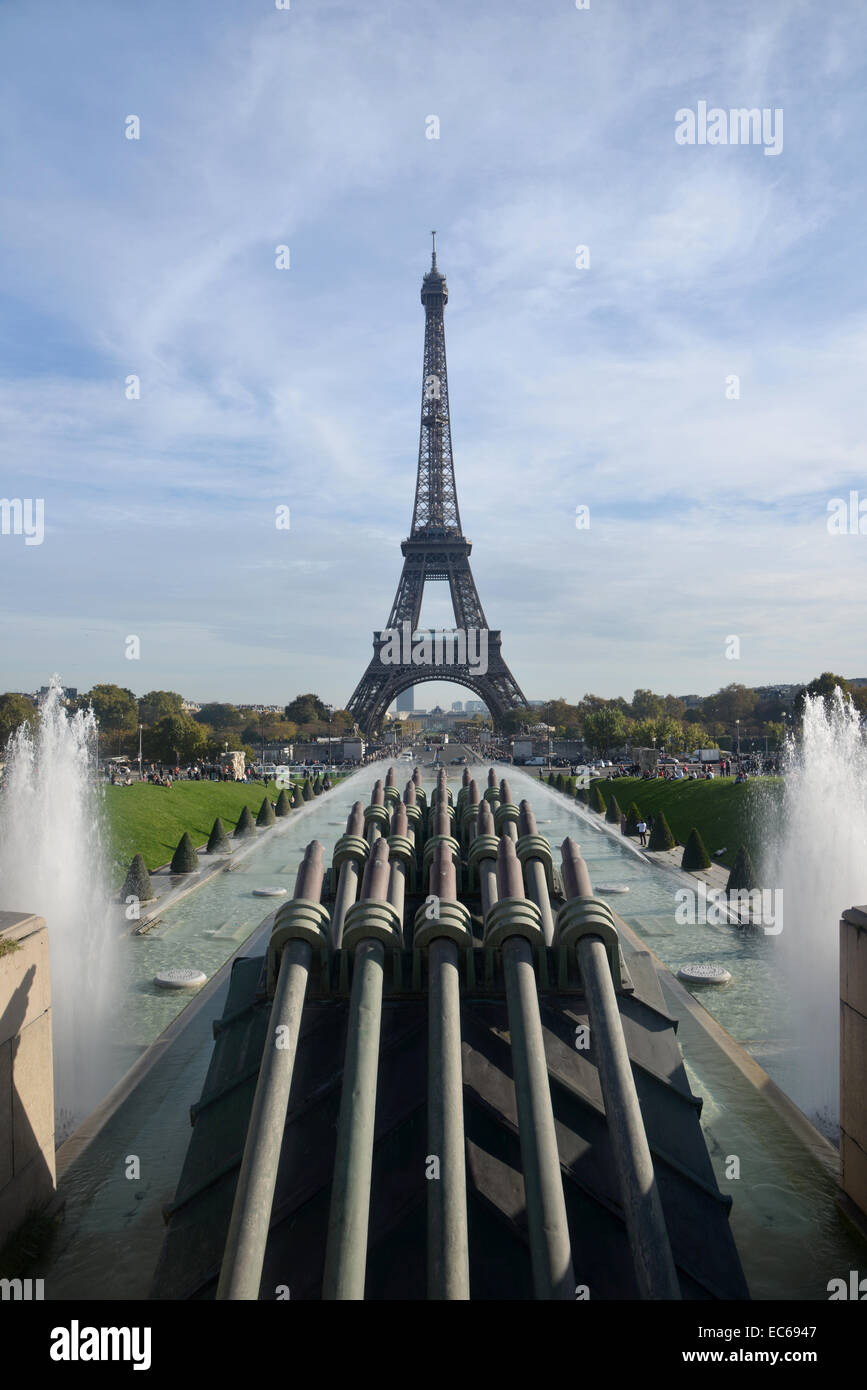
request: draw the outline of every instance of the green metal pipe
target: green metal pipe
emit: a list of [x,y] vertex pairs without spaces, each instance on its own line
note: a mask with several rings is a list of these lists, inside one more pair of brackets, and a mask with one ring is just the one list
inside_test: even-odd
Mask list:
[[[527,896],[535,903],[541,912],[543,934],[546,946],[552,945],[554,938],[554,921],[551,909],[545,866],[539,859],[529,858],[525,863],[525,869]],[[520,835],[538,834],[536,819],[528,801],[522,799],[519,810],[519,823]]]
[[[325,1300],[363,1300],[364,1294],[372,1171],[384,972],[385,947],[383,941],[372,936],[361,939],[355,948],[346,1045],[322,1293]],[[360,901],[386,903],[390,884],[389,846],[386,838],[378,838],[365,868]]]
[[[577,943],[578,959],[587,1003],[592,1047],[599,1074],[615,1168],[640,1297],[650,1300],[680,1300],[681,1292],[623,1030],[606,948],[599,936],[582,936]],[[569,837],[562,845],[563,883],[567,899],[592,896],[589,872],[575,842]]]
[[368,939],[360,943],[355,953],[342,1088],[322,1295],[324,1300],[363,1300],[365,1284],[381,1018],[384,977],[384,946],[380,940]]
[[574,1298],[575,1285],[561,1173],[538,1002],[531,944],[522,936],[510,937],[502,947],[523,1169],[535,1294],[541,1300]]
[[[357,860],[346,860],[341,866],[339,874],[331,925],[332,945],[336,950],[341,946],[344,922],[347,910],[357,899],[362,876],[361,866]],[[364,832],[364,819],[362,802],[358,801],[353,805],[347,820],[346,833],[361,838]]]
[[428,1180],[428,1298],[432,1300],[468,1300],[470,1296],[462,1074],[458,950],[456,943],[444,937],[432,941],[429,950],[429,1055],[428,1078],[428,1137],[430,1156],[438,1158],[438,1174]]
[[[524,935],[511,936],[503,942],[502,950],[523,1171],[535,1295],[540,1300],[562,1300],[574,1298],[575,1285],[564,1193],[537,992],[532,943]],[[501,838],[497,864],[497,881],[500,900],[524,898],[521,868],[512,840]]]
[[[258,1300],[272,1207],[304,1003],[312,959],[312,945],[306,940],[291,940],[283,947],[267,1040],[263,1053],[232,1210],[216,1296],[218,1301]],[[319,902],[324,874],[321,845],[314,840],[308,847],[296,883],[294,897]]]

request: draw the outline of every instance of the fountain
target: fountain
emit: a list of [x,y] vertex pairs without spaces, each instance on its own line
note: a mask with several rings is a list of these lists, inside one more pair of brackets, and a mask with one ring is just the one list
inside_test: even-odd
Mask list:
[[6,751],[6,775],[0,803],[0,908],[33,912],[45,919],[49,935],[52,999],[56,1137],[59,1143],[96,1106],[114,1080],[109,1039],[110,1009],[116,1006],[116,932],[112,926],[108,880],[100,834],[99,791],[93,780],[96,722],[92,712],[69,715],[63,705],[59,678],[54,676],[40,711],[38,727],[32,732],[25,724],[11,736]]
[[839,920],[842,909],[867,901],[867,745],[856,708],[837,687],[832,697],[807,696],[800,742],[790,737],[785,756],[782,813],[778,834],[767,850],[761,881],[783,888],[784,926],[779,939],[779,956],[791,990],[796,1064],[788,1090],[798,1105],[828,1136],[836,1139],[839,1131]]

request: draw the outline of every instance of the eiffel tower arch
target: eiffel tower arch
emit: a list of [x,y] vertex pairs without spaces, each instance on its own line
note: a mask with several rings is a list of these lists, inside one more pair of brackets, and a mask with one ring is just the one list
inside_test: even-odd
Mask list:
[[[444,328],[444,309],[449,297],[446,279],[437,267],[435,232],[431,268],[424,276],[420,297],[426,313],[418,470],[411,531],[400,547],[405,560],[386,628],[374,634],[372,659],[346,706],[367,736],[373,734],[380,726],[390,704],[403,691],[416,684],[438,680],[463,685],[485,702],[497,728],[508,710],[526,707],[526,700],[501,654],[501,632],[489,630],[470,567],[471,544],[462,533],[453,465]],[[451,644],[447,634],[429,634],[432,660],[418,660],[424,655],[423,632],[418,631],[424,588],[427,582],[448,582],[458,636]]]

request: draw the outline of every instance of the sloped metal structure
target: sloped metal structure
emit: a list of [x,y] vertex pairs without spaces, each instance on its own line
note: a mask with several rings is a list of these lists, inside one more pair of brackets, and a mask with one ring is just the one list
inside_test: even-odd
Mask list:
[[719,1192],[700,1126],[701,1101],[690,1091],[675,1033],[649,955],[621,953],[615,914],[593,891],[577,845],[566,840],[559,869],[526,801],[515,807],[508,785],[490,773],[483,795],[467,773],[454,801],[443,771],[428,808],[417,770],[401,797],[392,774],[375,786],[369,807],[356,803],[326,875],[320,845],[309,846],[292,901],[278,913],[267,956],[237,961],[174,1202],[151,1296],[163,1299],[741,1299],[750,1297],[728,1222],[730,1199]]

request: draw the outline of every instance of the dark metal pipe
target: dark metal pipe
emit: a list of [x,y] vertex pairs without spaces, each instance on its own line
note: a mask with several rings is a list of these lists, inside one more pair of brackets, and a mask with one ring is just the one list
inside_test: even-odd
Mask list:
[[[322,1293],[325,1300],[362,1300],[364,1295],[375,1123],[375,1116],[384,973],[384,946],[382,940],[367,938],[359,942],[355,952],[342,1086]],[[389,848],[386,838],[378,839],[365,869],[361,900],[386,902],[389,885]]]
[[[542,919],[542,930],[546,945],[550,946],[554,939],[554,921],[551,909],[545,866],[539,858],[529,857],[524,864],[527,887],[527,895],[539,908]],[[538,834],[536,819],[528,800],[522,800],[519,809],[519,827],[521,836]]]
[[[357,860],[348,859],[341,865],[332,916],[331,933],[332,946],[338,950],[341,944],[344,922],[347,910],[357,899],[362,876],[361,868]],[[362,839],[364,834],[364,813],[361,801],[355,801],[347,819],[346,833]]]
[[[428,1107],[428,1140],[431,1157],[438,1160],[439,1174],[428,1181],[428,1298],[434,1300],[469,1300],[469,1266],[462,1075],[458,948],[456,942],[444,936],[431,941],[428,953],[429,992]],[[443,902],[456,900],[456,874],[452,853],[447,845],[437,845],[430,870],[430,893]]]
[[[304,1003],[312,959],[312,945],[305,940],[290,940],[283,948],[266,1044],[263,1052],[220,1273],[216,1297],[220,1301],[258,1299],[281,1149]],[[294,897],[319,902],[324,874],[322,846],[314,840],[307,847],[295,884]]]
[[[591,1041],[598,1069],[619,1189],[640,1294],[643,1299],[680,1300],[681,1292],[624,1035],[605,944],[598,936],[585,935],[578,939],[577,954],[587,1002]],[[593,896],[589,872],[577,845],[570,837],[562,845],[562,871],[566,899]]]
[[[574,1277],[564,1194],[540,1015],[533,956],[533,944],[524,936],[508,936],[502,947],[520,1140],[535,1293],[538,1300],[574,1298]],[[524,898],[522,869],[512,841],[504,836],[500,841],[496,870],[499,900]]]
[[[483,914],[485,918],[490,909],[499,899],[495,858],[487,856],[480,861],[479,868],[480,893]],[[489,801],[480,803],[477,821],[477,836],[495,836],[494,820]]]

